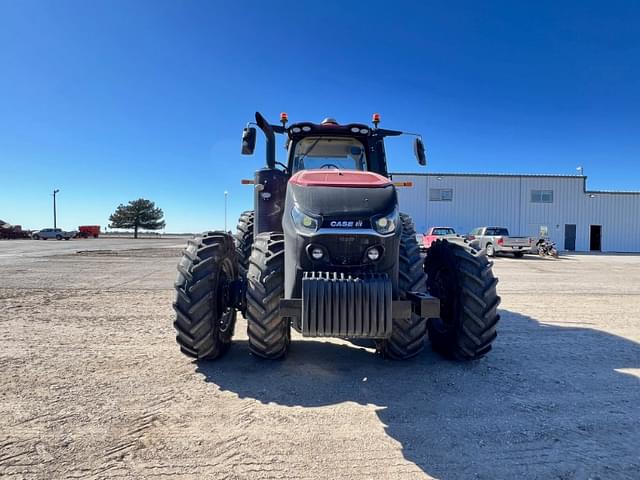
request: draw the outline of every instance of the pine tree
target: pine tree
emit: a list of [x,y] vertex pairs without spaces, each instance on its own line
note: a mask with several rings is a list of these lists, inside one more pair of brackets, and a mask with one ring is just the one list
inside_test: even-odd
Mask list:
[[153,230],[158,230],[165,227],[164,216],[162,209],[155,207],[155,203],[149,200],[140,198],[129,202],[128,205],[120,204],[115,211],[110,217],[110,223],[109,228],[113,228],[134,229],[134,238],[138,238],[138,229]]

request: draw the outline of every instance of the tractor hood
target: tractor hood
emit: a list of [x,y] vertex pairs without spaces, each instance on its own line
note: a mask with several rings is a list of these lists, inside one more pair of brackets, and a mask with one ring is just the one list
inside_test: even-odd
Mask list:
[[387,178],[372,172],[328,170],[307,170],[296,173],[288,182],[287,205],[287,211],[294,205],[306,213],[323,217],[323,227],[342,227],[347,226],[365,228],[369,228],[371,216],[391,213],[397,206],[397,194],[394,186]]
[[391,185],[390,179],[373,172],[332,170],[326,170],[304,170],[299,172],[292,177],[289,182],[296,185],[305,186],[336,187],[369,188],[385,187]]

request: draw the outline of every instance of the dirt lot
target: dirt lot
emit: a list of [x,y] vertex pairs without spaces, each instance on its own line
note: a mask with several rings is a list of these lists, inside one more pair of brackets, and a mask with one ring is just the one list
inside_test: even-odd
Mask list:
[[[297,478],[350,479],[476,478],[489,479],[540,478],[581,479],[638,478],[640,474],[640,256],[573,256],[558,260],[497,258],[503,314],[498,339],[488,358],[469,364],[448,363],[429,351],[412,361],[401,363],[379,360],[371,351],[339,341],[305,341],[297,337],[286,361],[264,362],[248,355],[244,320],[236,328],[237,341],[227,357],[216,363],[196,364],[180,354],[174,342],[171,302],[178,246],[175,240],[141,240],[135,243],[99,240],[80,242],[0,242],[0,478],[151,478],[155,477],[265,479]],[[76,254],[75,250],[104,249]]]

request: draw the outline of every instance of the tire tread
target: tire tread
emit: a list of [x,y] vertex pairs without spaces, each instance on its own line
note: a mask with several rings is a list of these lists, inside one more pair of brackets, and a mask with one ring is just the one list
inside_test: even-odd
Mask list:
[[432,295],[438,296],[438,286],[434,283],[438,269],[446,267],[452,270],[456,285],[451,285],[457,307],[452,310],[456,318],[448,319],[448,330],[444,330],[432,320],[428,323],[429,335],[433,348],[447,358],[459,360],[472,360],[482,357],[491,350],[492,343],[497,336],[496,328],[500,317],[497,310],[501,300],[497,293],[498,279],[494,277],[491,263],[484,252],[479,252],[468,246],[444,240],[436,240],[428,251],[425,266],[428,289]]
[[247,332],[249,339],[249,348],[252,353],[262,358],[273,359],[282,357],[286,354],[290,341],[290,327],[288,318],[282,318],[279,313],[279,301],[284,293],[284,235],[280,233],[269,232],[257,235],[254,240],[251,255],[248,262],[247,277]]

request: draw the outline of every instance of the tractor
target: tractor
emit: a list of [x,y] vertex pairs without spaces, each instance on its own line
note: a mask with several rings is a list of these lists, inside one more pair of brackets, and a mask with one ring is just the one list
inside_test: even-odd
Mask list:
[[[409,359],[423,350],[428,335],[433,349],[450,359],[465,360],[478,359],[489,351],[496,334],[498,298],[492,266],[484,254],[465,244],[436,240],[422,258],[411,217],[399,211],[397,187],[387,169],[384,138],[402,135],[414,135],[413,150],[419,165],[427,165],[424,145],[420,135],[379,128],[380,116],[374,113],[371,125],[357,123],[341,124],[330,117],[318,124],[310,122],[288,124],[287,114],[281,114],[280,124],[271,124],[258,112],[243,130],[241,153],[247,155],[254,154],[258,127],[266,139],[266,166],[255,172],[254,179],[241,182],[253,185],[254,209],[241,214],[235,234],[216,230],[190,240],[179,263],[174,306],[176,338],[182,352],[201,361],[219,358],[230,348],[238,310],[247,320],[248,349],[256,356],[272,360],[285,356],[291,343],[291,327],[306,337],[336,337],[358,342],[369,342],[382,357],[399,360]],[[284,136],[288,156],[285,163],[276,160],[276,134]]]

